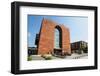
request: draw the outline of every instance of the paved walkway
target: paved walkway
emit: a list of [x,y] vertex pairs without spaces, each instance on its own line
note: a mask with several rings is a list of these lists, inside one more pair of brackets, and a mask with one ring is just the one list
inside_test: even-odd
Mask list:
[[31,58],[32,56],[32,60],[46,60],[44,58],[39,55],[32,55]]
[[84,54],[73,54],[70,56],[66,56],[67,59],[87,59],[88,58],[88,54],[86,53],[82,53]]
[[[88,54],[84,53],[82,54],[72,54],[71,56],[67,56],[64,58],[63,58],[52,56],[52,60],[57,59],[87,59],[88,58]],[[46,60],[44,58],[39,55],[32,55],[32,60]]]

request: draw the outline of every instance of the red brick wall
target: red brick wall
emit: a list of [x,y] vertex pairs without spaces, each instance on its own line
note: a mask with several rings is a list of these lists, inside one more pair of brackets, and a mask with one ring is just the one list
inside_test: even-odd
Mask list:
[[[40,35],[38,49],[38,54],[46,54],[51,53],[54,49],[54,32],[55,28],[57,25],[58,24],[50,20],[44,19],[43,19],[40,32]],[[71,53],[70,44],[70,40],[69,29],[67,28],[63,25],[60,26],[62,30],[62,50],[63,50],[69,54]]]
[[63,51],[69,53],[67,54],[71,54],[70,39],[70,33],[68,28],[63,25],[61,26],[62,30],[62,49]]

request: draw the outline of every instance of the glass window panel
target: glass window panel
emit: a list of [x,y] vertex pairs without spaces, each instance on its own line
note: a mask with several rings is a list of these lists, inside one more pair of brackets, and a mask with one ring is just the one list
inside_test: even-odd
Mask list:
[[60,48],[60,43],[59,45],[60,41],[59,35],[60,37],[59,30],[57,29],[55,29],[55,34],[54,47],[56,48]]

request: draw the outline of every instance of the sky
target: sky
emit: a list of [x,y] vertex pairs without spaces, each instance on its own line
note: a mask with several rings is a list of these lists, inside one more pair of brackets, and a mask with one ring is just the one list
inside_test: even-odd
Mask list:
[[63,24],[65,27],[69,28],[70,34],[70,42],[73,43],[71,42],[82,41],[80,40],[85,41],[87,42],[88,40],[88,17],[84,16],[49,16],[51,15],[48,16],[44,15],[46,16],[40,15],[28,15],[28,47],[36,47],[35,42],[36,34],[38,34],[39,33],[42,21],[43,18],[51,20],[59,24]]

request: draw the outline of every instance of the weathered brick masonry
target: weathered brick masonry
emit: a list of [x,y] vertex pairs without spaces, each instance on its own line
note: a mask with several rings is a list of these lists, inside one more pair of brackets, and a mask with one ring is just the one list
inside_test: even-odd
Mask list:
[[54,50],[54,34],[55,30],[54,32],[55,28],[56,26],[57,28],[57,26],[61,28],[62,32],[61,36],[62,34],[62,42],[61,40],[62,44],[61,42],[62,48],[61,46],[62,51],[67,53],[70,54],[71,54],[70,41],[70,36],[69,29],[64,26],[65,25],[59,25],[56,23],[50,20],[44,19],[43,19],[40,31],[39,35],[40,34],[39,38],[38,49],[38,54],[45,54],[52,53]]

